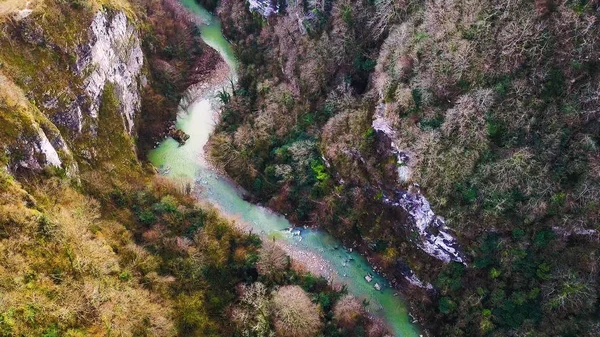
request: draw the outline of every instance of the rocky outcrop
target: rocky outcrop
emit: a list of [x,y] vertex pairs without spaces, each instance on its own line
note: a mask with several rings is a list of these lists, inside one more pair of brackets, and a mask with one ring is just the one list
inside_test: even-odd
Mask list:
[[31,126],[33,130],[21,135],[15,142],[8,144],[5,150],[8,157],[14,159],[8,163],[10,171],[16,171],[23,169],[34,171],[38,171],[51,166],[58,168],[63,168],[71,175],[77,172],[77,168],[72,159],[71,153],[63,139],[56,130],[45,131],[35,121]]
[[249,8],[252,12],[256,12],[264,17],[268,17],[275,14],[279,11],[279,6],[276,1],[268,0],[248,0]]
[[[123,119],[124,131],[133,135],[137,115],[141,108],[141,90],[145,83],[145,78],[143,74],[144,57],[139,36],[134,23],[128,19],[124,11],[100,10],[93,15],[87,34],[83,33],[83,44],[76,48],[77,52],[75,64],[65,63],[53,70],[72,80],[66,85],[59,81],[50,85],[27,85],[20,87],[10,78],[0,74],[0,103],[5,100],[6,119],[3,126],[12,131],[0,146],[6,154],[6,164],[11,171],[27,170],[38,171],[50,166],[63,168],[71,175],[77,172],[77,166],[69,147],[81,152],[94,152],[86,145],[83,150],[78,146],[78,142],[96,134],[102,96],[106,86],[109,82],[114,89],[115,100],[119,102],[118,109]],[[24,27],[33,26],[36,32],[35,37],[42,39],[46,33],[42,27],[31,22],[23,23]],[[64,137],[56,126],[69,131],[68,137]],[[48,44],[35,43],[41,48],[50,48]],[[64,51],[53,49],[57,56]],[[39,103],[32,104],[35,98]]]
[[[420,192],[412,193],[396,189],[394,197],[384,198],[385,203],[396,207],[400,207],[409,214],[413,228],[418,234],[419,240],[416,240],[416,245],[428,254],[438,259],[447,263],[452,261],[466,264],[465,257],[461,251],[456,239],[451,233],[450,229],[445,224],[444,219],[434,213],[428,200]],[[406,182],[410,180],[412,171],[410,164],[410,155],[406,152],[400,150],[394,142],[396,132],[385,119],[381,112],[385,108],[383,102],[378,108],[373,121],[372,126],[374,130],[381,134],[383,138],[389,141],[390,146],[392,153],[397,157],[398,179],[401,182]],[[418,184],[414,184],[418,191]]]
[[[142,70],[144,62],[144,57],[137,30],[122,11],[114,13],[107,11],[100,11],[95,15],[89,30],[89,43],[81,46],[76,65],[76,71],[84,77],[85,92],[91,101],[89,108],[89,114],[92,119],[97,119],[98,115],[102,93],[107,82],[111,83],[115,86],[126,130],[131,134],[134,129],[136,113],[140,111],[141,103],[140,90],[144,80],[142,74]],[[73,124],[80,130],[83,122],[80,107],[76,106],[71,109],[71,117],[76,120]]]
[[402,191],[398,191],[394,199],[386,198],[385,203],[404,209],[410,216],[411,221],[414,228],[419,235],[420,240],[416,242],[417,246],[430,255],[438,259],[447,263],[452,261],[466,264],[464,256],[455,237],[451,234],[450,229],[445,224],[444,219],[438,216],[433,212],[427,199],[419,193],[410,193]]
[[386,138],[390,139],[390,146],[394,155],[396,156],[397,160],[397,170],[398,178],[400,182],[405,182],[409,181],[412,174],[412,169],[410,166],[410,155],[406,152],[400,150],[393,140],[396,133],[382,115],[381,111],[385,109],[385,105],[383,103],[377,108],[377,112],[375,118],[372,123],[372,128],[376,131],[382,133]]
[[593,229],[588,229],[580,228],[568,229],[556,226],[552,227],[552,229],[555,234],[564,240],[567,240],[573,237],[579,237],[586,240],[600,241],[600,231]]
[[427,282],[425,282],[418,278],[414,271],[409,267],[409,265],[400,259],[397,262],[396,274],[402,277],[410,284],[419,288],[430,290],[434,289],[433,285]]
[[38,110],[36,106],[30,103],[22,89],[16,85],[8,78],[0,73],[0,123],[0,152],[5,155],[7,168],[13,172],[21,170],[39,171],[50,166],[65,169],[69,175],[76,172],[77,168],[72,159],[72,155],[58,129]]
[[38,133],[31,136],[21,138],[19,147],[9,150],[9,154],[18,154],[19,160],[13,163],[10,168],[13,171],[20,169],[36,170],[40,170],[48,166],[61,167],[62,163],[57,151],[52,145],[44,132],[40,129],[38,129]]

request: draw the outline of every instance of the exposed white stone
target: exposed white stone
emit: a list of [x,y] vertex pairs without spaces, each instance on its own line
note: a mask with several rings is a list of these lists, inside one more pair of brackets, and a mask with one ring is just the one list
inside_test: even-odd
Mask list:
[[91,98],[90,115],[93,119],[98,117],[102,93],[107,82],[114,84],[120,105],[120,109],[125,121],[126,130],[131,133],[133,129],[136,112],[140,110],[141,105],[140,90],[140,77],[144,59],[137,31],[129,21],[124,13],[120,11],[112,15],[104,11],[99,11],[95,16],[89,30],[90,40],[89,45],[83,47],[83,52],[78,56],[77,67],[79,72],[85,74],[89,73],[84,82],[86,94]]
[[567,238],[574,235],[587,237],[591,239],[596,241],[600,240],[600,232],[594,229],[585,229],[581,228],[567,229],[560,227],[554,226],[556,227],[552,227],[553,232],[561,236],[566,239]]
[[33,10],[29,8],[30,2],[29,0],[26,4],[24,9],[18,10],[14,13],[13,18],[17,21],[23,20],[32,14]]
[[407,281],[411,284],[420,288],[427,289],[433,289],[433,287],[430,283],[421,281],[411,270],[411,275],[406,275],[404,276]]
[[[450,234],[450,230],[445,224],[444,220],[433,212],[427,199],[419,193],[415,194],[410,194],[399,190],[397,200],[384,199],[386,203],[401,207],[408,212],[415,225],[415,228],[420,235],[420,241],[416,244],[427,253],[445,262],[455,261],[466,264],[456,239]],[[372,125],[373,129],[386,135],[391,141],[391,146],[393,153],[397,156],[398,174],[398,179],[402,182],[407,182],[411,179],[412,171],[410,165],[410,156],[407,152],[400,150],[394,142],[396,138],[397,134],[383,115],[385,108],[385,104],[381,103],[377,108]]]
[[274,14],[279,10],[278,6],[274,6],[271,0],[248,0],[249,6],[250,11],[254,12],[258,12],[260,14],[264,17],[268,17]]
[[410,194],[399,190],[397,199],[384,198],[384,202],[390,205],[403,208],[409,214],[420,237],[417,245],[428,254],[436,258],[445,262],[449,262],[453,261],[466,264],[464,257],[459,248],[458,242],[452,235],[449,228],[445,224],[444,220],[433,212],[427,199],[422,194]]
[[82,133],[81,132],[83,128],[83,122],[82,124],[83,119],[83,115],[81,109],[82,108],[78,105],[75,105],[70,112],[71,114],[75,116],[75,120],[78,122],[75,125],[75,127],[78,133]]
[[389,122],[384,118],[385,104],[381,103],[376,109],[375,117],[372,123],[372,128],[376,131],[382,132],[391,139],[391,148],[397,158],[397,164],[398,166],[397,171],[400,182],[408,182],[412,175],[412,170],[409,164],[409,160],[410,156],[405,152],[400,150],[394,142],[397,135],[394,129],[391,127]]
[[52,145],[43,131],[39,128],[38,133],[39,139],[37,145],[39,151],[44,154],[46,159],[46,163],[53,166],[58,167],[62,166],[62,162],[56,150]]
[[33,12],[33,10],[26,8],[25,9],[18,11],[15,13],[14,17],[16,21],[19,21],[26,18],[27,17]]
[[[466,264],[458,246],[456,239],[449,233],[449,229],[442,218],[436,215],[431,209],[430,204],[424,196],[420,194],[414,194],[402,193],[398,201],[399,205],[407,211],[411,216],[422,239],[419,244],[422,249],[430,255],[446,262],[454,261]],[[437,231],[437,234],[432,233]]]
[[[58,153],[58,150],[62,150],[65,155],[70,155],[70,152],[63,140],[59,135],[54,140],[55,145],[53,145],[42,128],[35,122],[33,126],[37,132],[35,134],[21,138],[19,144],[21,160],[16,163],[16,167],[25,168],[31,170],[40,170],[47,166],[62,167],[63,163]],[[71,172],[76,172],[77,167],[70,167],[66,169]]]
[[395,135],[395,131],[391,128],[386,119],[382,116],[377,116],[376,114],[375,118],[372,123],[372,126],[374,130],[383,132],[385,134],[391,137]]

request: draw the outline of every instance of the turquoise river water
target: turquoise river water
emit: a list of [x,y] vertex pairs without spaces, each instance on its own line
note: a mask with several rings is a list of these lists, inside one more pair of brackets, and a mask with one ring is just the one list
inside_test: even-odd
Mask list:
[[[204,91],[184,110],[180,111],[176,125],[191,137],[182,147],[172,138],[165,139],[149,156],[151,162],[167,177],[194,183],[199,198],[213,204],[228,216],[236,218],[252,228],[254,233],[258,233],[264,238],[281,240],[296,253],[317,260],[326,265],[327,276],[339,284],[345,284],[350,294],[365,299],[369,302],[368,310],[373,314],[384,319],[397,337],[419,337],[419,329],[410,320],[406,305],[384,278],[376,273],[363,256],[342,247],[338,241],[323,231],[296,228],[283,216],[263,207],[252,204],[243,200],[241,192],[231,181],[211,167],[205,159],[204,148],[215,125],[218,101],[215,97],[217,91],[228,86],[228,80]],[[231,78],[235,78],[236,61],[232,48],[222,34],[219,21],[193,0],[181,0],[186,7],[205,22],[201,27],[201,34],[204,41],[219,52],[229,67]],[[368,274],[374,279],[369,282],[365,279]]]

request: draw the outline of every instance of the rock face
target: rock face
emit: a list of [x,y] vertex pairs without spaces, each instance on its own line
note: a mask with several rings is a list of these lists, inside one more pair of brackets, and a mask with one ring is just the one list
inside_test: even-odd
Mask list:
[[44,133],[40,130],[38,143],[36,145],[36,149],[41,152],[45,155],[45,159],[48,164],[53,166],[60,167],[62,163],[56,150],[52,145]]
[[[395,207],[400,207],[409,214],[413,228],[419,235],[420,240],[416,241],[417,246],[430,255],[438,259],[447,263],[452,261],[466,264],[464,256],[456,240],[445,223],[444,219],[436,215],[431,208],[430,204],[426,198],[420,193],[410,193],[400,190],[396,190],[394,196],[383,199],[386,203]],[[400,182],[405,182],[409,181],[411,176],[410,155],[405,152],[400,150],[394,142],[396,132],[385,119],[381,113],[384,107],[382,103],[376,112],[372,125],[373,129],[382,134],[384,138],[390,140],[391,151],[396,155],[398,168],[398,178]]]
[[[73,163],[71,153],[63,139],[60,135],[57,130],[49,130],[46,132],[35,121],[32,125],[34,131],[26,135],[22,135],[15,144],[9,145],[8,154],[10,156],[20,158],[12,162],[9,168],[12,170],[24,169],[38,171],[50,166],[66,169],[67,173],[71,175],[77,172],[77,166]],[[68,165],[66,165],[63,159],[67,159]]]
[[[113,14],[105,11],[99,11],[95,16],[89,30],[89,43],[81,47],[77,62],[76,69],[82,76],[86,76],[84,83],[86,93],[90,99],[89,115],[95,120],[98,116],[101,97],[106,83],[109,82],[115,85],[116,91],[127,132],[131,134],[134,128],[135,117],[141,106],[140,89],[144,80],[141,75],[144,62],[144,57],[137,31],[129,21],[124,13],[120,11]],[[72,110],[72,117],[79,118],[78,129],[81,130],[81,110],[77,107]]]
[[248,0],[249,5],[249,9],[253,12],[257,12],[264,17],[268,17],[275,14],[279,11],[279,6],[276,1],[268,0]]
[[410,180],[412,170],[409,163],[410,155],[405,152],[400,150],[393,140],[396,134],[394,130],[390,127],[388,122],[381,115],[379,111],[384,109],[384,104],[382,104],[378,107],[378,111],[375,116],[376,116],[372,123],[372,126],[374,130],[381,133],[390,139],[390,144],[392,151],[397,157],[397,171],[400,182],[406,182]]
[[0,106],[11,108],[0,112],[4,114],[0,122],[2,129],[0,136],[0,150],[4,152],[7,160],[6,165],[11,171],[26,170],[38,171],[50,166],[65,168],[68,174],[76,173],[77,168],[72,159],[72,155],[59,131],[44,115],[40,113],[36,106],[30,103],[26,96],[24,91],[5,76],[0,73]]
[[438,216],[433,212],[427,199],[419,193],[409,193],[398,190],[395,199],[385,199],[386,203],[399,207],[407,211],[417,232],[421,240],[415,243],[424,251],[428,254],[447,263],[452,261],[466,264],[464,256],[460,249],[456,239],[450,232],[450,230],[445,224],[444,219]]
[[[31,104],[30,89],[25,90],[14,84],[13,80],[0,74],[0,104],[4,100],[12,103],[3,104],[8,107],[18,106],[18,109],[11,108],[7,118],[11,125],[2,125],[10,130],[16,130],[13,139],[7,138],[0,147],[7,154],[7,166],[11,171],[26,170],[37,171],[49,166],[62,167],[70,176],[77,173],[77,165],[69,147],[76,149],[80,139],[86,139],[87,135],[95,137],[98,126],[98,117],[103,92],[108,82],[113,86],[115,97],[119,104],[118,109],[123,119],[123,129],[130,135],[134,134],[135,120],[141,108],[141,90],[146,81],[143,73],[144,57],[138,32],[133,24],[122,11],[100,10],[94,15],[82,44],[76,48],[76,64],[65,64],[64,72],[75,71],[64,75],[79,77],[82,81],[71,81],[68,85],[55,88],[41,94],[41,105]],[[94,148],[86,148],[79,151],[82,158],[86,158],[85,153],[94,153]],[[70,130],[67,138],[60,134],[65,130]],[[43,28],[39,28],[38,36],[44,36]],[[70,100],[61,99],[61,97],[75,97]],[[14,115],[19,117],[10,119]]]
[[47,166],[62,167],[62,162],[57,151],[50,142],[46,135],[42,130],[38,128],[38,133],[20,140],[21,146],[19,149],[21,159],[13,165],[12,169],[22,168],[32,170],[40,170]]

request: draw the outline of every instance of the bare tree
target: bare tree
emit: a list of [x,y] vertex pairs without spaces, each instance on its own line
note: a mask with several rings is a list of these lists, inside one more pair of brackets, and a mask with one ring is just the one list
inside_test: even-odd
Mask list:
[[320,310],[318,306],[312,302],[304,290],[298,286],[286,286],[279,289],[276,293],[273,299],[275,326],[277,335],[283,337],[311,337],[316,336],[322,327],[322,323],[320,319]]
[[283,271],[287,267],[289,263],[289,259],[285,252],[272,241],[265,241],[259,253],[259,259],[257,263],[257,268],[260,274],[267,276],[271,276],[279,272]]
[[352,329],[356,324],[364,312],[364,309],[361,301],[354,297],[349,295],[348,295],[343,298],[337,302],[334,308],[334,317],[344,329]]
[[270,311],[271,310],[269,296],[267,287],[259,281],[251,285],[243,287],[242,291],[243,293],[240,299],[240,304],[233,309],[232,314],[232,319],[244,337],[273,337],[275,334],[271,327],[269,319]]

